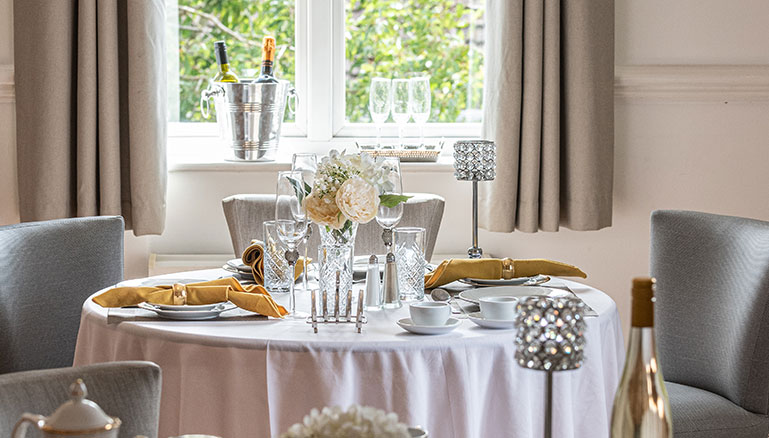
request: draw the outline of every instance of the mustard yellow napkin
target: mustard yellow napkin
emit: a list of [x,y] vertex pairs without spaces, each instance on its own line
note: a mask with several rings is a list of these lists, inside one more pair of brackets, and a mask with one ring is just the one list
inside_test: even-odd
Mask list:
[[[193,305],[210,304],[229,300],[240,308],[264,315],[280,318],[288,313],[285,308],[277,304],[268,292],[261,286],[257,285],[243,286],[235,279],[231,277],[226,277],[220,279],[204,282],[186,284],[187,298],[187,304]],[[168,286],[146,287],[121,287],[113,288],[93,298],[94,302],[104,307],[120,307],[145,303],[173,305],[173,296],[172,285]]]
[[[264,249],[261,242],[256,241],[252,241],[251,245],[244,250],[241,258],[244,264],[251,267],[252,274],[256,283],[263,286],[264,284]],[[300,257],[295,266],[294,279],[296,280],[302,273],[305,261],[303,257]],[[278,256],[282,257],[285,255],[281,254]],[[308,258],[308,262],[312,261]]]
[[504,260],[500,259],[452,259],[444,261],[432,272],[425,275],[425,288],[433,288],[444,285],[462,278],[501,279],[503,272],[503,265],[505,261],[512,266],[512,278],[533,276],[538,274],[558,276],[572,276],[586,278],[586,274],[575,266],[556,261],[541,259]]

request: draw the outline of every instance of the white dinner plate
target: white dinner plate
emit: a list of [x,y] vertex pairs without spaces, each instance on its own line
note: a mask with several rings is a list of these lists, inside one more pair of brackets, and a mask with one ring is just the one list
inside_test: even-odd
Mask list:
[[468,318],[477,325],[483,328],[494,329],[510,329],[514,328],[514,320],[496,320],[484,318],[480,312],[474,312],[468,314]]
[[242,262],[242,259],[238,258],[228,260],[223,268],[229,270],[235,270],[242,273],[251,273],[251,267]]
[[447,333],[453,330],[461,324],[461,321],[455,318],[449,318],[444,325],[434,326],[417,325],[412,322],[411,318],[404,318],[397,321],[398,325],[405,330],[415,334],[430,335],[434,335]]
[[561,297],[573,297],[574,295],[567,291],[559,289],[554,289],[545,287],[531,286],[499,286],[495,287],[486,287],[468,290],[460,292],[459,297],[461,299],[475,304],[479,304],[479,299],[483,297],[497,296],[502,297],[515,297],[538,296]]
[[550,280],[550,276],[540,275],[536,275],[536,276],[507,279],[491,279],[469,278],[464,278],[459,280],[460,282],[474,286],[493,286],[516,285],[534,286],[544,283]]
[[195,305],[177,305],[155,304],[150,304],[162,310],[177,311],[184,311],[188,312],[193,311],[209,311],[219,306],[226,304],[226,301],[211,304]]
[[221,304],[209,310],[193,311],[163,310],[155,305],[147,303],[140,303],[137,307],[155,312],[159,316],[166,319],[179,320],[193,321],[213,319],[217,318],[222,312],[233,309],[234,305]]

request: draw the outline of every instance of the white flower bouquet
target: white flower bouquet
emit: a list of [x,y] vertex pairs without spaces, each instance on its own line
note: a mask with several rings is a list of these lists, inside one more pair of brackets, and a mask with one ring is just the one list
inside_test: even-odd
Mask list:
[[305,416],[302,423],[292,425],[287,432],[281,435],[281,438],[409,438],[411,435],[406,425],[399,422],[396,414],[370,407],[352,405],[345,411],[338,407],[324,408],[320,411],[313,409],[309,415]]
[[327,230],[345,231],[355,223],[362,224],[367,223],[376,217],[379,206],[393,207],[407,200],[408,196],[386,193],[393,190],[393,183],[388,176],[392,170],[382,163],[378,163],[367,153],[351,154],[331,150],[328,156],[322,159],[316,172],[314,185],[311,190],[305,189],[308,193],[303,202],[309,219],[319,225],[325,226]]

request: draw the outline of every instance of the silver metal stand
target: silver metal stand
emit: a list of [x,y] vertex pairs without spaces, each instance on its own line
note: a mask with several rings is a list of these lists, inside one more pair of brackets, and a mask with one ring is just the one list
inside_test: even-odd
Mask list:
[[544,434],[545,438],[552,438],[552,411],[553,405],[552,401],[553,393],[553,371],[549,369],[546,373],[546,390],[545,409],[544,430]]
[[481,258],[483,253],[482,249],[478,245],[478,181],[474,180],[472,182],[473,186],[472,193],[473,198],[472,201],[472,210],[473,208],[472,217],[472,247],[468,249],[468,255],[470,259],[474,259]]

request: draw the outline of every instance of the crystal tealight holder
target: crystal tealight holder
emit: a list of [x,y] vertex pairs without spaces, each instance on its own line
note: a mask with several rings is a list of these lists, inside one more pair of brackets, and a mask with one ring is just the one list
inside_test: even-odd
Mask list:
[[547,375],[544,434],[548,438],[552,436],[552,376],[554,371],[562,371],[580,368],[584,360],[585,339],[584,334],[586,326],[584,319],[585,305],[580,299],[567,297],[554,297],[532,296],[524,298],[518,303],[516,321],[517,332],[515,337],[516,349],[515,359],[520,366],[531,369],[546,371]]
[[454,143],[454,158],[455,176],[458,181],[473,181],[473,222],[472,247],[468,249],[468,258],[481,258],[482,250],[478,245],[478,181],[489,181],[495,179],[496,159],[496,147],[494,142],[486,140],[464,140]]

